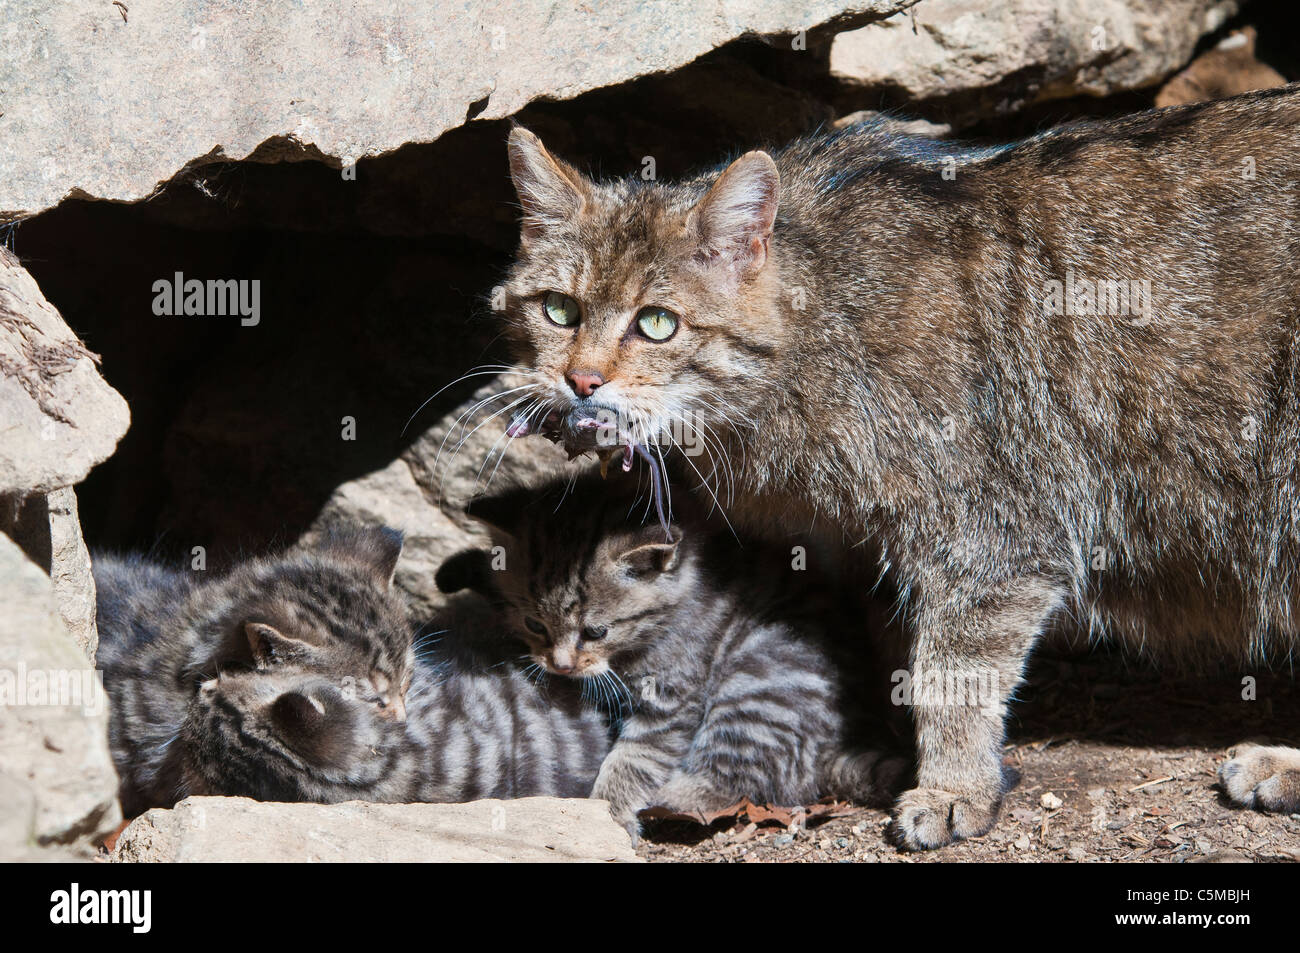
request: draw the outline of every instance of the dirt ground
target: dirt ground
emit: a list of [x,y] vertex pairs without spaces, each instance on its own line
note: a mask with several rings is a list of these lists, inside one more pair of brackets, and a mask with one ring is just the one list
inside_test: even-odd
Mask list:
[[903,853],[891,844],[888,811],[848,806],[845,815],[809,821],[804,829],[721,820],[708,827],[684,821],[652,821],[637,852],[651,862],[825,862],[916,863],[978,861],[1017,862],[1300,862],[1300,815],[1267,815],[1232,807],[1213,784],[1227,747],[1248,738],[1300,745],[1300,686],[1288,675],[1258,676],[1254,701],[1242,701],[1242,674],[1178,678],[1100,651],[1086,656],[1046,655],[1035,664],[1014,711],[1003,762],[1019,774],[1019,781],[1006,798],[998,824],[990,834],[931,853]]

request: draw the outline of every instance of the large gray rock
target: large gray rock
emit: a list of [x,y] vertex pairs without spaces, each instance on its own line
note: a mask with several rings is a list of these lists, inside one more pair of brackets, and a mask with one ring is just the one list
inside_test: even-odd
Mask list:
[[[124,399],[101,378],[93,357],[64,322],[58,311],[46,300],[32,277],[7,250],[0,246],[0,495],[46,493],[79,483],[94,465],[110,455],[129,425],[129,413]],[[31,164],[7,155],[0,163],[8,178]],[[30,147],[34,144],[5,142],[0,150]]]
[[1222,26],[1239,8],[1237,0],[1008,0],[996,4],[982,0],[922,0],[910,12],[834,37],[829,66],[834,77],[846,84],[913,102],[937,101],[944,104],[943,118],[959,125],[992,114],[1010,112],[1038,101],[1081,95],[1098,96],[1155,85],[1188,62],[1200,38]]
[[70,486],[46,495],[51,548],[49,572],[60,616],[70,634],[89,660],[94,664],[98,641],[96,623],[96,592],[89,553],[81,532],[76,493]]
[[714,4],[570,3],[559,0],[490,0],[469,4],[420,5],[400,0],[357,0],[344,7],[322,2],[174,4],[159,0],[137,0],[125,16],[117,6],[8,0],[0,48],[0,88],[6,92],[0,126],[0,213],[36,213],[74,192],[118,201],[143,198],[192,160],[249,157],[272,160],[311,156],[346,161],[391,151],[408,142],[430,142],[471,116],[507,117],[537,97],[563,98],[688,63],[721,44],[747,33],[794,33],[832,20],[852,26],[903,8],[909,0],[723,0]]
[[0,827],[0,860],[29,858],[37,848],[66,848],[88,853],[121,821],[116,792],[118,783],[107,744],[107,701],[92,667],[61,622],[50,578],[8,537],[0,533],[0,578],[3,582],[3,609],[0,613],[0,802],[5,821]]
[[[62,621],[88,660],[93,664],[97,647],[96,608],[96,592],[88,551],[81,532],[76,494],[70,486],[47,493],[17,494],[0,497],[0,531],[16,542],[28,557],[49,575]],[[5,590],[0,580],[0,598]]]
[[333,805],[270,803],[241,798],[191,797],[169,810],[152,809],[131,823],[117,841],[113,857],[116,862],[630,862],[638,861],[626,831],[611,818],[606,801],[539,797],[514,800],[487,800],[458,804],[381,804],[356,801]]
[[311,540],[328,528],[359,524],[384,524],[404,532],[405,543],[394,582],[407,601],[414,619],[425,621],[447,602],[434,584],[434,574],[443,561],[464,549],[488,545],[489,539],[484,529],[460,511],[475,495],[574,472],[563,451],[540,437],[512,439],[505,435],[510,397],[506,392],[522,382],[508,376],[479,389],[472,398],[422,434],[414,443],[387,467],[339,486],[322,510],[305,539]]

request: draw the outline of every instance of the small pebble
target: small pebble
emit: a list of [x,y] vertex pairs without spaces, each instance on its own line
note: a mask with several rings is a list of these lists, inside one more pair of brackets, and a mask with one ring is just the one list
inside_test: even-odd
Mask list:
[[1040,805],[1047,810],[1059,810],[1063,805],[1063,800],[1052,792],[1047,792],[1042,795],[1040,799]]

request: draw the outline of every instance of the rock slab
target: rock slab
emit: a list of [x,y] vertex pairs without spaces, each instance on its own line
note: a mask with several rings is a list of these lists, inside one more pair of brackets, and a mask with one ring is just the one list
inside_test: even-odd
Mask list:
[[[94,355],[85,348],[40,290],[33,278],[6,249],[0,246],[0,495],[47,493],[79,483],[94,465],[109,457],[130,423],[126,401],[100,376]],[[17,170],[19,165],[0,158],[0,168]]]
[[121,822],[116,795],[118,782],[107,744],[107,701],[89,662],[61,621],[51,580],[12,540],[0,533],[0,577],[3,581],[3,607],[0,611],[0,816],[0,860],[24,859],[43,848],[68,848],[88,854]]
[[246,798],[190,797],[168,810],[152,809],[133,821],[119,836],[112,859],[119,862],[638,862],[626,831],[612,820],[606,801],[541,797],[512,800],[486,800],[457,804],[382,804],[356,801],[330,805],[257,802]]
[[[196,4],[141,0],[125,5],[6,0],[0,34],[0,89],[5,92],[0,129],[0,217],[38,213],[73,192],[110,200],[141,200],[194,159],[228,157],[281,159],[322,155],[344,163],[394,150],[407,142],[429,142],[470,118],[501,119],[541,96],[559,99],[687,64],[715,47],[746,34],[793,34],[833,20],[854,26],[903,8],[911,0],[725,0],[704,4],[490,0],[458,4],[415,4],[405,0],[356,0],[344,6],[322,0],[260,2],[217,0]],[[285,149],[284,139],[303,146]]]
[[1036,102],[1082,95],[1098,96],[1155,85],[1188,62],[1201,37],[1222,27],[1241,5],[1235,0],[1010,0],[994,3],[983,0],[922,0],[915,7],[884,22],[836,35],[830,52],[831,75],[844,84],[889,92],[908,101],[947,101],[946,119],[960,126],[987,116],[1009,113]]

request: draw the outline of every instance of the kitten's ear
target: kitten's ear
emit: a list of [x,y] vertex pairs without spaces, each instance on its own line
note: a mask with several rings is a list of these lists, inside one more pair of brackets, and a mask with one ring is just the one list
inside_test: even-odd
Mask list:
[[492,555],[488,552],[479,548],[460,552],[450,557],[440,566],[435,575],[435,583],[440,592],[450,594],[468,589],[492,600],[499,599],[501,594],[495,585],[491,565]]
[[489,496],[479,496],[469,501],[464,509],[467,515],[507,536],[517,536],[524,509],[527,504],[534,501],[535,493],[525,489],[516,489]]
[[403,549],[403,535],[400,531],[387,527],[372,527],[359,532],[351,544],[351,554],[369,569],[374,579],[387,591],[391,586],[397,564]]
[[537,136],[521,126],[515,126],[511,131],[508,143],[510,173],[524,213],[521,234],[524,245],[536,240],[546,229],[572,220],[584,209],[591,186],[578,171],[550,154]]
[[693,231],[700,245],[697,257],[705,263],[729,266],[745,275],[757,273],[765,264],[779,201],[780,179],[776,164],[766,152],[752,151],[733,161],[688,215],[688,228]]
[[311,644],[302,640],[286,636],[273,626],[258,622],[246,622],[243,627],[255,664],[261,668],[303,659],[311,654]]
[[670,528],[670,540],[666,542],[659,536],[660,528],[656,525],[654,529],[655,541],[639,541],[618,556],[617,563],[637,575],[672,572],[680,564],[680,544],[683,537],[682,531],[676,526]]
[[403,534],[399,531],[385,526],[372,526],[359,529],[347,529],[333,531],[317,544],[319,551],[359,566],[386,592],[391,586],[397,563],[403,549]]
[[339,764],[348,756],[353,745],[353,726],[347,702],[337,690],[328,685],[288,691],[280,695],[270,706],[269,717],[280,739],[307,760],[320,765]]

